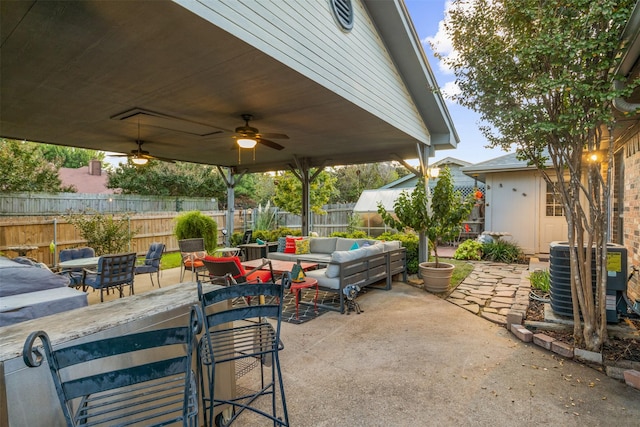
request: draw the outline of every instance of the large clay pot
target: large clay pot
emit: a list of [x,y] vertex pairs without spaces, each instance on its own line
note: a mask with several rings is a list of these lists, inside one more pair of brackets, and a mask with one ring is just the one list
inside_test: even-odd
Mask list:
[[434,262],[424,262],[419,264],[420,273],[424,283],[425,290],[434,293],[441,293],[448,290],[450,282],[455,266],[451,264],[440,262],[438,268],[435,267],[436,263]]

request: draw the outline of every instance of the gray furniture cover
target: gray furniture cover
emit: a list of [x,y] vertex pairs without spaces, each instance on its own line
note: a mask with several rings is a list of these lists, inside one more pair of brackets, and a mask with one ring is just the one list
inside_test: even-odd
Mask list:
[[69,281],[68,276],[56,275],[47,268],[43,268],[34,263],[22,262],[16,262],[5,257],[0,257],[0,327],[88,305],[86,293],[68,287]]

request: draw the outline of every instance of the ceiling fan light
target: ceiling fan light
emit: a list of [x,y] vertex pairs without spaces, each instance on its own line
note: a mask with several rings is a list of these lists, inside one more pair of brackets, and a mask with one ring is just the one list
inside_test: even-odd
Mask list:
[[141,165],[139,166],[145,165],[148,163],[148,159],[141,157],[135,156],[137,157],[132,157],[132,162],[136,165]]
[[241,138],[237,139],[237,141],[238,145],[242,148],[246,148],[248,149],[253,148],[256,146],[257,142],[255,139],[247,138]]

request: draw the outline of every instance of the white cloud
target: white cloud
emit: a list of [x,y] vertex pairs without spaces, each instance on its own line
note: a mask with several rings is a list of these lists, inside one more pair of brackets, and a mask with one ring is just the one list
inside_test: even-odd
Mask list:
[[[445,29],[445,24],[444,20],[441,20],[438,25],[438,32],[433,36],[427,36],[421,41],[425,48],[433,48],[437,53],[444,57],[450,57],[455,54],[451,40]],[[446,75],[454,75],[453,70],[449,67],[440,59],[438,62],[438,67],[440,72]],[[446,20],[453,3],[449,0],[448,0],[445,3],[445,9],[444,14]]]
[[443,87],[441,88],[441,92],[445,98],[448,102],[454,102],[450,100],[453,96],[458,95],[462,92],[461,91],[459,87],[456,83],[455,81],[450,81],[445,83]]

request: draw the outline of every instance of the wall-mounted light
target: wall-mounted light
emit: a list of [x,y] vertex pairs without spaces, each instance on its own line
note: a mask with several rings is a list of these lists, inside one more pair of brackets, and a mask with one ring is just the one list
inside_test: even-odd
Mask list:
[[255,147],[257,143],[258,142],[254,139],[248,138],[238,138],[237,141],[238,145],[242,148],[250,149]]
[[148,159],[143,157],[135,156],[131,158],[132,162],[133,163],[140,166],[145,165],[148,163]]
[[427,174],[429,178],[434,179],[438,178],[440,172],[440,168],[437,167],[427,168]]

